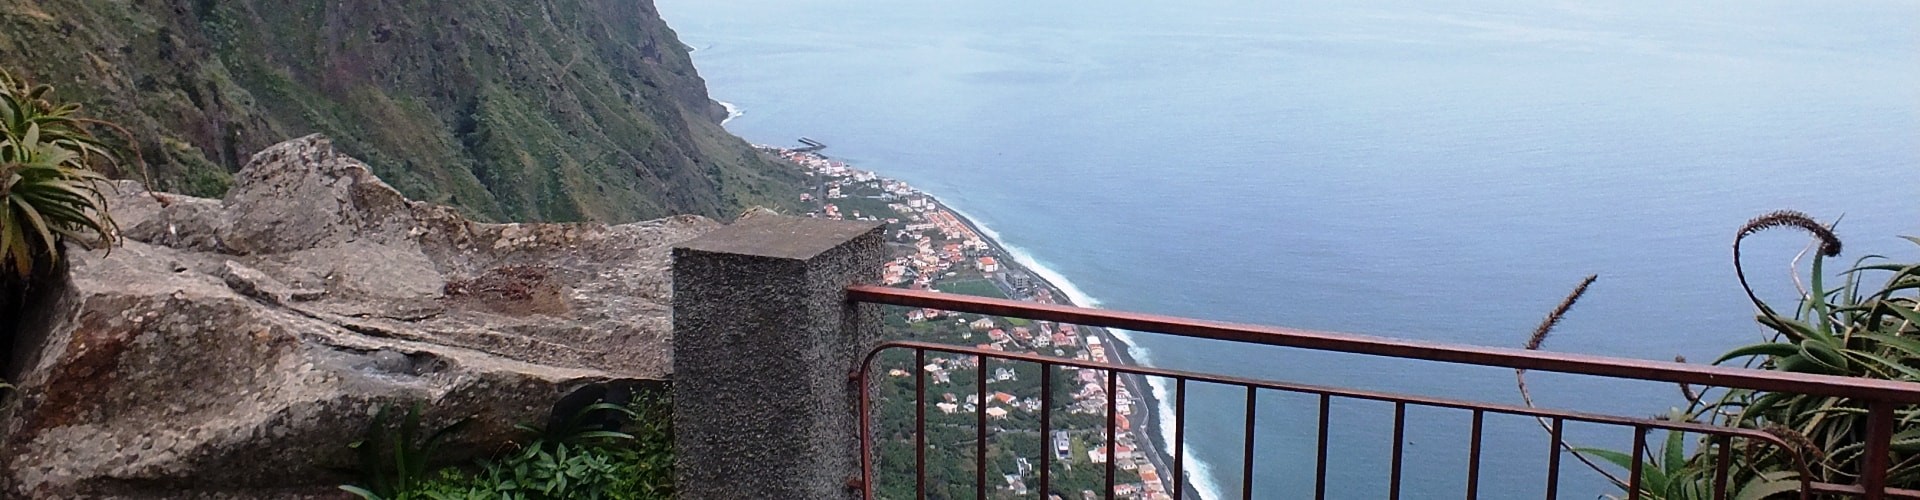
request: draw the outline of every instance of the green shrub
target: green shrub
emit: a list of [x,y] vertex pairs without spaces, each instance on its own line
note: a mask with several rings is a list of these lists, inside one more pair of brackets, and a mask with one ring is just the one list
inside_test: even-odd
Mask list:
[[499,461],[483,463],[478,472],[467,473],[454,469],[444,470],[439,480],[420,488],[420,497],[439,500],[512,498],[519,499],[598,499],[639,498],[628,493],[636,489],[633,465],[628,453],[620,447],[603,443],[571,444],[535,441]]
[[[400,488],[380,491],[350,486],[342,487],[369,499],[402,500],[496,500],[597,499],[620,500],[672,499],[672,471],[670,406],[662,395],[642,395],[624,407],[604,402],[588,406],[566,420],[545,428],[522,425],[530,440],[504,456],[463,467],[447,467]],[[618,431],[584,423],[610,412],[626,422]]]
[[461,419],[426,436],[424,440],[418,438],[421,422],[420,405],[409,408],[396,430],[387,423],[391,408],[383,406],[377,411],[364,439],[348,444],[360,454],[360,485],[342,485],[342,489],[369,499],[398,499],[417,498],[410,494],[430,480],[431,465],[440,444],[472,422],[471,417]]

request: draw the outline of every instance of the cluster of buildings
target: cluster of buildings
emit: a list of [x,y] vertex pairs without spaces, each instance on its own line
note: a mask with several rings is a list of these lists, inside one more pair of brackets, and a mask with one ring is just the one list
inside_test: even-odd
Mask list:
[[843,209],[839,200],[858,197],[888,203],[914,195],[926,197],[903,182],[882,178],[872,172],[853,168],[843,162],[825,157],[809,149],[787,149],[757,144],[759,149],[787,160],[801,167],[804,173],[815,180],[814,192],[802,193],[799,201],[806,203],[819,203],[820,209],[808,215],[832,219],[885,220],[890,223],[899,223],[899,219],[885,218],[883,214],[863,213]]
[[[893,238],[909,247],[911,251],[898,255],[885,267],[883,279],[887,285],[908,285],[913,289],[929,290],[936,279],[957,276],[962,271],[977,271],[990,278],[1002,269],[996,257],[986,254],[992,249],[987,243],[969,230],[966,237],[955,240],[942,239],[938,240],[926,235],[926,231],[907,229],[895,233]],[[910,221],[914,215],[908,215]]]
[[[799,165],[819,182],[822,210],[814,215],[837,219],[886,220],[896,253],[882,273],[885,284],[923,290],[934,289],[944,279],[984,279],[1026,300],[1055,304],[1052,289],[1035,285],[1033,276],[1007,270],[1004,256],[968,222],[927,195],[902,182],[885,179],[809,151],[766,148]],[[1105,416],[1110,397],[1115,407],[1113,456],[1108,456],[1104,429],[1059,429],[1052,438],[1052,451],[1061,463],[1094,464],[1103,467],[1111,458],[1118,469],[1132,472],[1139,481],[1120,481],[1115,490],[1119,499],[1169,500],[1168,483],[1139,441],[1149,439],[1145,430],[1134,428],[1142,412],[1149,411],[1144,399],[1126,380],[1115,381],[1115,394],[1107,394],[1107,372],[1061,366],[1056,373],[1078,384],[1065,408],[1068,412]],[[982,341],[975,348],[1008,352],[1035,353],[1104,363],[1110,361],[1105,341],[1076,325],[1040,321],[1017,323],[990,317],[968,317],[936,309],[918,309],[905,312],[907,324],[951,320],[961,339]],[[973,356],[929,357],[926,365],[915,368],[926,373],[930,391],[939,393],[934,407],[944,414],[985,414],[992,420],[1005,420],[1018,413],[1038,415],[1041,400],[996,390],[982,396],[967,383],[963,395],[955,389],[973,378],[980,362]],[[854,196],[880,200],[891,213],[842,213],[839,200]],[[1022,496],[1037,478],[1026,458],[1020,458],[1020,474],[1005,474],[1006,489]],[[1014,369],[1000,366],[988,374],[989,383],[1019,380]],[[1072,456],[1072,435],[1088,436],[1084,456]],[[896,377],[910,377],[914,373],[896,369],[888,373]],[[1082,491],[1083,498],[1105,497],[1092,491]]]
[[[1141,480],[1121,483],[1115,488],[1118,498],[1161,500],[1171,498],[1161,472],[1148,453],[1140,450],[1139,439],[1147,439],[1145,430],[1134,427],[1147,408],[1143,399],[1134,394],[1130,384],[1116,382],[1113,396],[1107,393],[1107,372],[1060,366],[1056,376],[1069,377],[1077,386],[1066,405],[1066,412],[1104,416],[1110,396],[1114,398],[1114,449],[1110,458],[1104,442],[1104,429],[1079,429],[1091,440],[1082,457],[1073,455],[1069,430],[1055,430],[1049,444],[1057,462],[1103,465],[1111,458],[1118,469],[1134,473]],[[1076,325],[1039,321],[1018,327],[984,317],[965,323],[968,330],[985,335],[987,341],[976,345],[980,349],[1010,352],[1049,352],[1053,355],[1102,362],[1107,360],[1106,343],[1098,335],[1087,335]],[[919,369],[926,372],[931,392],[939,395],[934,407],[946,414],[973,414],[982,410],[992,420],[1003,420],[1017,412],[1037,415],[1041,405],[1038,397],[1021,397],[1002,391],[988,392],[983,403],[977,390],[968,387],[963,395],[952,389],[978,368],[978,359],[971,356],[932,357]],[[988,383],[1019,380],[1012,368],[998,367],[989,372]],[[1009,487],[1017,491],[1026,489],[1033,478],[1008,475]],[[897,377],[912,376],[908,371],[896,370],[889,373]],[[927,315],[928,311],[914,310],[908,316]]]
[[868,180],[876,179],[877,175],[855,169],[843,162],[831,159],[819,154],[810,148],[806,149],[791,149],[767,145],[754,145],[757,149],[780,157],[800,166],[810,175],[818,175],[828,177],[848,177],[856,175],[862,175]]

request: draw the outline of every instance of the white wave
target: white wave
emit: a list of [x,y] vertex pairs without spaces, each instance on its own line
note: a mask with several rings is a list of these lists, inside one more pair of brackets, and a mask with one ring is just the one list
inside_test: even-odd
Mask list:
[[[1191,478],[1191,483],[1202,500],[1217,500],[1225,498],[1224,492],[1213,476],[1211,466],[1205,461],[1192,454],[1192,446],[1188,446],[1182,460],[1184,472]],[[1174,431],[1177,421],[1172,417],[1175,412],[1173,406],[1170,381],[1164,378],[1148,378],[1148,384],[1158,404],[1157,415],[1162,417],[1160,426],[1162,447],[1170,457],[1174,444]],[[1136,345],[1122,330],[1109,329],[1130,346]],[[1130,352],[1140,352],[1144,349],[1130,348]],[[1143,364],[1147,363],[1139,357],[1136,357]]]
[[[937,202],[971,223],[987,238],[997,243],[1018,263],[1037,274],[1048,283],[1062,291],[1073,304],[1084,307],[1098,307],[1101,302],[1079,289],[1075,284],[1024,249],[1010,243],[980,219],[972,216],[950,202],[936,198]],[[1148,384],[1158,404],[1157,413],[1161,431],[1162,450],[1170,454],[1174,443],[1173,429],[1177,427],[1168,381],[1162,378],[1148,378]],[[1222,488],[1215,480],[1209,464],[1190,453],[1192,446],[1188,446],[1189,452],[1183,458],[1183,466],[1202,500],[1217,500],[1225,498]],[[1127,344],[1130,357],[1141,365],[1151,366],[1151,352],[1135,341],[1130,330],[1107,328],[1117,339]]]
[[1070,281],[1034,257],[1025,249],[1009,243],[999,234],[979,219],[970,215],[950,202],[935,198],[938,202],[973,224],[986,237],[996,242],[1003,248],[1019,263],[1062,291],[1073,304],[1085,307],[1098,307],[1100,301],[1086,294]]
[[724,101],[717,101],[726,111],[726,117],[719,123],[724,126],[729,122],[745,114],[738,106],[732,103]]

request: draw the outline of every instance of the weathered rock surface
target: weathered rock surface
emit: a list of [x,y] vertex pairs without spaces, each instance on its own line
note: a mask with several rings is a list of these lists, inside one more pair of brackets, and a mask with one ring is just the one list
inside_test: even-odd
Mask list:
[[74,252],[67,281],[52,289],[17,343],[7,376],[21,387],[0,409],[0,485],[9,498],[121,497],[126,498],[339,496],[333,487],[346,478],[329,469],[355,465],[346,444],[358,438],[379,405],[422,405],[434,424],[473,414],[480,417],[459,448],[490,450],[512,435],[512,423],[540,421],[556,398],[585,383],[607,380],[664,380],[669,369],[669,247],[719,226],[703,217],[680,217],[623,224],[477,224],[447,208],[409,201],[316,135],[256,153],[223,201],[169,195],[165,207],[134,183],[122,182],[110,200],[127,241],[110,252]]

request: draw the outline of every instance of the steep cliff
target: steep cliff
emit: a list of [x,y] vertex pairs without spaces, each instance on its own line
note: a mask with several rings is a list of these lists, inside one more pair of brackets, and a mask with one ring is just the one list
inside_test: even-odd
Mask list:
[[766,159],[716,124],[716,110],[682,45],[648,0],[462,0],[458,2],[382,0],[0,0],[0,65],[42,83],[55,84],[61,97],[85,104],[91,115],[123,123],[137,137],[158,189],[208,196],[223,192],[249,153],[292,137],[323,132],[410,198],[451,205],[481,219],[630,221],[686,213],[726,218],[751,205],[784,206],[797,198],[797,172]]

